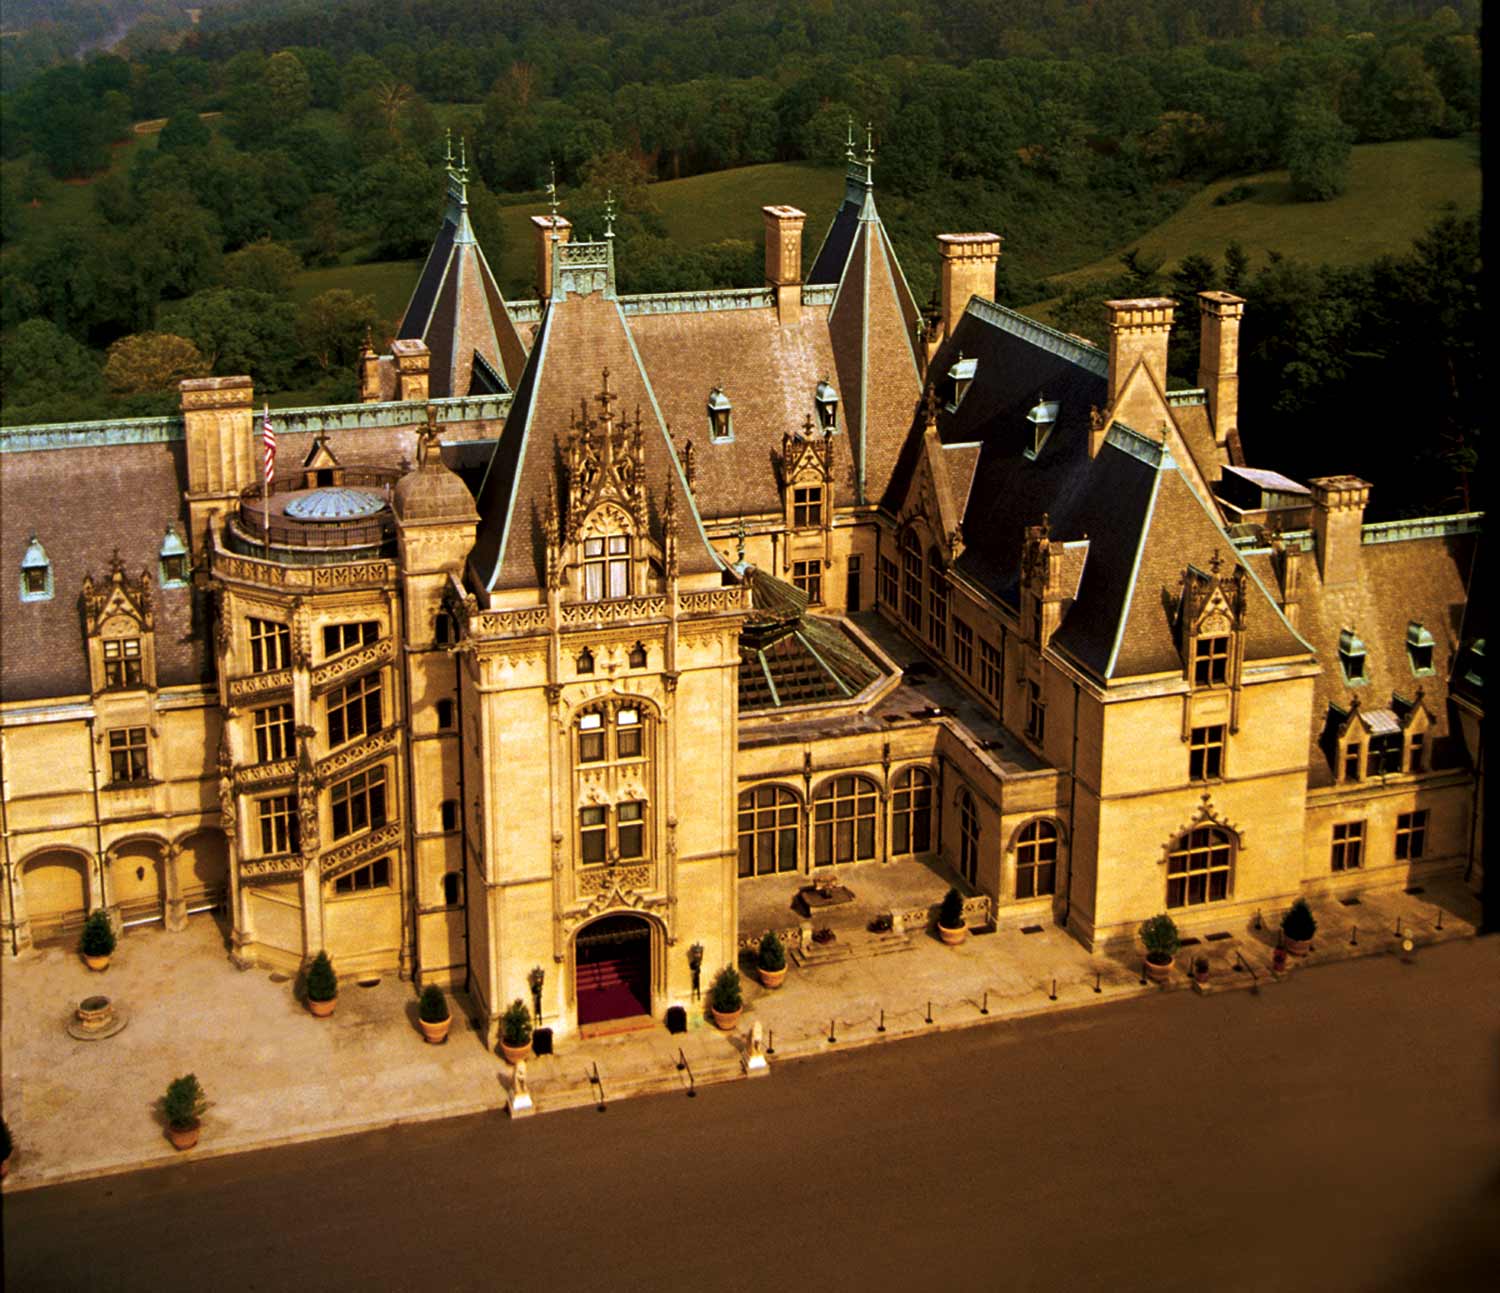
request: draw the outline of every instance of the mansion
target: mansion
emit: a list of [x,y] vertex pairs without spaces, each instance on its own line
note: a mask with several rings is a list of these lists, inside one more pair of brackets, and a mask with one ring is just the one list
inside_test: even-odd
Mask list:
[[[88,910],[174,929],[217,912],[236,964],[295,972],[323,948],[343,975],[390,973],[463,991],[488,1037],[534,967],[545,969],[543,1012],[562,1031],[689,1001],[700,957],[706,977],[773,926],[797,945],[796,891],[831,873],[852,890],[886,868],[923,867],[937,897],[956,884],[974,926],[1060,924],[1088,948],[1133,942],[1139,922],[1161,910],[1202,936],[1276,918],[1295,898],[1479,874],[1482,639],[1465,617],[1481,522],[1476,514],[1365,524],[1370,484],[1347,475],[1298,482],[1252,465],[1256,427],[1238,425],[1238,343],[1245,300],[1224,292],[1107,302],[1103,348],[1046,327],[992,300],[1002,239],[988,232],[939,235],[940,299],[917,306],[879,217],[869,161],[850,163],[845,196],[804,274],[802,211],[767,205],[764,287],[630,297],[616,292],[614,240],[585,241],[558,215],[534,217],[538,299],[504,301],[468,220],[465,171],[450,167],[447,214],[388,355],[365,350],[359,404],[273,411],[275,474],[264,480],[261,418],[251,376],[185,380],[177,417],[0,430],[0,776],[3,780],[0,934],[7,955],[75,936]],[[1202,315],[1199,388],[1167,385],[1167,341],[1177,309]]]

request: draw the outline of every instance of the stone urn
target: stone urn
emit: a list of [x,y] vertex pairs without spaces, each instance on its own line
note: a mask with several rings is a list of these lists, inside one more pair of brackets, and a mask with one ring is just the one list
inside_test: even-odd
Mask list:
[[1174,961],[1170,957],[1159,961],[1148,955],[1144,965],[1148,979],[1155,983],[1161,984],[1167,982]]
[[198,1142],[200,1134],[200,1122],[195,1119],[191,1123],[180,1125],[170,1123],[167,1130],[170,1141],[177,1150],[184,1151],[193,1148]]
[[738,1008],[730,1012],[722,1012],[710,1006],[710,1013],[716,1027],[723,1031],[731,1031],[736,1028],[742,1015],[743,1007]]

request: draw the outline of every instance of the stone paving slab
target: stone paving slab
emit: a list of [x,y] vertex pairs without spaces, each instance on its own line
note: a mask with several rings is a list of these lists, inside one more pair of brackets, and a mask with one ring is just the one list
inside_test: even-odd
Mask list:
[[[343,984],[338,1009],[330,1020],[313,1019],[280,976],[230,966],[220,929],[205,915],[182,935],[149,928],[129,932],[105,974],[92,974],[73,953],[56,948],[0,967],[0,1096],[17,1146],[4,1187],[8,1191],[177,1162],[154,1105],[170,1078],[196,1071],[211,1100],[199,1146],[188,1157],[207,1157],[477,1112],[504,1117],[512,1072],[458,1013],[447,1044],[427,1046],[419,1035],[412,987],[390,976],[370,988]],[[1273,990],[1274,928],[1255,929],[1252,923],[1229,940],[1184,949],[1168,985],[1141,984],[1140,963],[1129,952],[1091,954],[1054,926],[1032,935],[1004,929],[949,948],[929,934],[914,933],[908,955],[856,958],[793,971],[782,988],[769,992],[745,974],[745,1012],[734,1035],[715,1030],[699,1003],[688,1003],[688,1031],[674,1037],[663,1028],[590,1040],[561,1037],[556,1052],[527,1065],[538,1112],[604,1102],[743,1079],[744,1038],[759,1021],[772,1050],[770,1065],[924,1034],[1094,1006],[1147,993],[1186,990],[1192,957],[1210,958],[1212,990]],[[1420,896],[1395,889],[1363,894],[1357,907],[1328,898],[1311,901],[1320,924],[1313,952],[1289,972],[1359,956],[1401,954],[1396,919],[1420,947],[1474,935],[1479,903],[1456,877],[1428,883]],[[81,997],[106,993],[131,1011],[128,1027],[105,1041],[79,1042],[67,1035],[66,1024]]]

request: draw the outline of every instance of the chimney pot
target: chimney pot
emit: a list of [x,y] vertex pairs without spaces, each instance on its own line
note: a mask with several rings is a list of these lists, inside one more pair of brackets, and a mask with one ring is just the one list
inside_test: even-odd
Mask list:
[[802,232],[806,217],[803,211],[788,205],[765,205],[762,209],[765,226],[765,274],[768,285],[775,288],[779,320],[784,323],[793,322],[800,317],[802,272]]
[[1205,391],[1209,415],[1217,445],[1224,445],[1237,429],[1239,331],[1244,309],[1244,299],[1224,291],[1207,291],[1199,294],[1201,325],[1200,335],[1199,384]]
[[996,270],[1001,253],[1002,237],[990,232],[940,233],[937,238],[941,260],[941,318],[944,338],[951,337],[970,298],[974,295],[986,300],[994,300]]
[[1312,518],[1316,550],[1320,573],[1325,587],[1352,583],[1358,579],[1364,514],[1371,488],[1369,483],[1351,474],[1313,479],[1309,481],[1314,503]]
[[535,215],[530,218],[534,228],[536,275],[538,299],[545,301],[551,296],[553,234],[555,231],[557,244],[569,242],[572,225],[564,216]]

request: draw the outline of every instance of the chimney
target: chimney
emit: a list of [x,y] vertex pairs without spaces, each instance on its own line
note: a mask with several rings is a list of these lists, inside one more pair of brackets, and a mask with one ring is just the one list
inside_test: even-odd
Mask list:
[[762,207],[765,227],[765,274],[767,283],[775,289],[778,314],[781,323],[795,322],[800,318],[802,271],[802,230],[806,217],[804,212],[788,205],[768,205]]
[[971,296],[978,296],[986,300],[994,300],[996,270],[1001,253],[1001,236],[988,232],[937,235],[941,260],[941,316],[944,339],[951,336]]
[[[1108,399],[1110,409],[1115,410],[1120,392],[1139,361],[1143,360],[1162,389],[1166,391],[1168,342],[1176,303],[1170,298],[1137,298],[1105,301],[1109,332],[1108,353]],[[1131,426],[1133,430],[1145,433],[1156,428]]]
[[1206,393],[1208,410],[1216,443],[1222,446],[1237,429],[1239,332],[1243,313],[1244,299],[1224,291],[1206,291],[1199,294],[1201,321],[1199,369],[1198,382]]
[[381,400],[380,361],[373,348],[367,328],[367,337],[360,356],[360,382],[362,402],[377,402]]
[[1310,480],[1314,503],[1312,521],[1319,570],[1325,587],[1353,583],[1359,572],[1363,517],[1371,486],[1355,476],[1344,475]]
[[203,554],[210,519],[223,514],[233,505],[241,490],[259,480],[257,465],[259,425],[253,414],[253,382],[247,375],[190,379],[179,382],[187,458],[190,543],[195,559]]
[[571,222],[563,216],[531,216],[535,238],[537,285],[538,298],[544,302],[551,297],[552,269],[552,233],[555,227],[557,243],[569,242]]
[[396,387],[394,398],[398,401],[426,401],[429,397],[430,352],[426,344],[418,339],[398,339],[392,342],[392,354],[397,368]]

